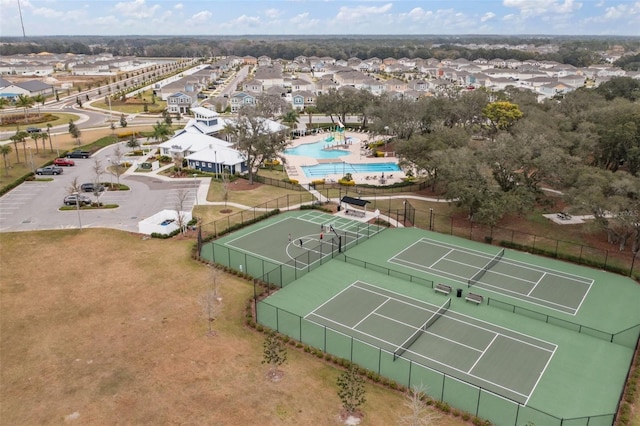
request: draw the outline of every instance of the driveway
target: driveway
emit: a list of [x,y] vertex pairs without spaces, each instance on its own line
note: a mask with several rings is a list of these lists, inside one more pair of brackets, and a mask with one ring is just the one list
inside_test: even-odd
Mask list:
[[[183,199],[183,210],[191,211],[196,199],[195,189],[200,186],[200,182],[193,179],[165,180],[156,175],[126,174],[120,176],[120,182],[130,187],[130,191],[105,191],[99,200],[105,204],[116,204],[120,207],[113,209],[59,211],[63,205],[63,198],[70,193],[70,186],[76,176],[78,184],[95,181],[96,159],[102,171],[108,165],[115,145],[101,150],[88,159],[74,159],[75,167],[65,167],[62,175],[52,176],[52,181],[37,181],[25,182],[0,198],[0,232],[24,231],[79,228],[96,227],[111,228],[138,233],[138,222],[164,209],[175,210],[179,203],[179,198]],[[100,182],[116,182],[116,177],[104,172],[100,177]],[[90,198],[95,199],[94,194],[86,193]]]

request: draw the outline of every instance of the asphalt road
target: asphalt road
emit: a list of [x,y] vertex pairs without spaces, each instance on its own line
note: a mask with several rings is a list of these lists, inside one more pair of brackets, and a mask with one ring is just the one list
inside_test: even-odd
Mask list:
[[[65,167],[62,175],[52,176],[52,181],[37,181],[25,182],[0,198],[0,232],[64,229],[97,227],[118,229],[138,233],[138,222],[164,209],[175,210],[179,203],[179,194],[184,193],[183,211],[191,211],[195,201],[195,183],[193,179],[186,179],[166,181],[156,176],[126,175],[120,176],[120,182],[130,187],[130,191],[105,191],[99,200],[105,204],[116,204],[120,207],[114,209],[80,210],[79,215],[76,210],[60,211],[64,197],[70,193],[70,187],[77,176],[77,184],[96,181],[96,160],[100,163],[100,171],[110,164],[106,158],[111,158],[115,145],[101,150],[88,159],[74,159],[75,166]],[[101,182],[116,182],[116,177],[105,172],[100,178]],[[91,198],[96,199],[92,193],[84,193]]]

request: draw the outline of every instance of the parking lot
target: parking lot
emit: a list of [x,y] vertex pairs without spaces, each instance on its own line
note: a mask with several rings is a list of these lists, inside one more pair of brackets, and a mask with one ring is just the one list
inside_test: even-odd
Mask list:
[[[108,187],[99,198],[102,204],[116,204],[119,208],[109,209],[59,211],[60,207],[64,206],[63,199],[69,193],[75,177],[78,185],[96,180],[96,159],[100,162],[102,170],[109,162],[114,145],[100,151],[87,159],[74,159],[75,166],[63,168],[64,172],[60,175],[45,176],[52,181],[32,181],[23,183],[0,198],[0,232],[60,229],[95,227],[111,228],[134,232],[138,232],[138,222],[143,219],[165,209],[175,210],[179,204],[179,198],[183,198],[183,210],[190,211],[195,203],[195,183],[193,179],[167,180],[152,174],[127,174],[120,176],[120,182],[130,187],[130,191],[109,191],[109,182],[116,183],[116,177],[108,173],[103,173],[99,179]],[[94,200],[95,196],[91,193],[83,193]]]

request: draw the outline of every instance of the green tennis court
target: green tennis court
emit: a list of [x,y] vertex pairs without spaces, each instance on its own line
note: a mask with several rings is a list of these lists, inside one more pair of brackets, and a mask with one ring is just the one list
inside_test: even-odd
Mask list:
[[572,315],[576,314],[593,284],[593,279],[581,276],[505,258],[495,253],[488,253],[426,238],[422,238],[389,259],[389,262],[425,272],[463,284],[480,288],[493,292],[521,299],[530,303]]
[[526,404],[556,349],[556,345],[500,327],[482,322],[470,317],[448,310],[443,313],[424,331],[420,328],[428,319],[439,313],[439,306],[360,281],[356,281],[310,313],[304,318],[320,325],[329,327],[394,353],[394,358],[403,357],[434,368],[521,403]]
[[[312,269],[332,258],[344,248],[355,245],[386,229],[381,227],[331,215],[317,211],[310,210],[303,212],[287,212],[265,220],[227,236],[220,238],[211,244],[205,245],[201,251],[201,257],[212,260],[258,277],[281,265],[290,271],[281,272],[286,276],[297,277],[297,271],[303,271]],[[285,282],[292,279],[284,277]]]
[[[201,256],[246,272],[280,289],[265,299],[256,301],[256,322],[337,357],[348,359],[369,371],[406,386],[423,383],[430,396],[499,425],[611,425],[640,333],[640,313],[636,307],[640,296],[640,285],[625,277],[533,255],[412,228],[387,229],[315,211],[282,213],[202,246]],[[482,295],[480,303],[469,303],[464,292]],[[452,289],[449,295],[434,290],[439,283]],[[329,224],[336,232],[326,231]]]

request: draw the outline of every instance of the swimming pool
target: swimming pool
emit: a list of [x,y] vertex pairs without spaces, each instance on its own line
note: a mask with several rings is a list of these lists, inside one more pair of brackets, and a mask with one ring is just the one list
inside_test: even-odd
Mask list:
[[337,149],[325,150],[324,147],[330,143],[323,140],[321,140],[316,142],[300,145],[294,148],[286,149],[284,152],[285,155],[290,155],[305,156],[317,159],[332,159],[349,154],[349,151]]
[[401,170],[397,163],[390,162],[384,163],[348,163],[337,162],[333,163],[325,163],[312,166],[303,166],[301,167],[306,177],[323,177],[332,174],[338,174],[343,175],[347,173],[371,173],[396,172]]

